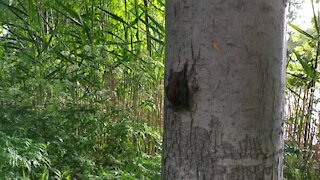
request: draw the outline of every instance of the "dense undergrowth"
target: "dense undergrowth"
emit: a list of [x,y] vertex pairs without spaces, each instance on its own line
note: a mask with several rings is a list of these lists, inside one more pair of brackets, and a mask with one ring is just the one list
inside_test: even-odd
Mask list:
[[0,119],[1,123],[0,130],[1,137],[0,144],[1,149],[0,154],[0,175],[1,179],[49,179],[69,179],[73,178],[90,179],[159,179],[160,173],[161,134],[157,131],[153,130],[147,123],[140,120],[136,120],[129,114],[125,114],[126,110],[115,109],[108,114],[102,115],[97,115],[97,111],[93,108],[89,109],[85,109],[71,106],[67,109],[37,112],[30,107],[23,107],[10,106],[0,108]]

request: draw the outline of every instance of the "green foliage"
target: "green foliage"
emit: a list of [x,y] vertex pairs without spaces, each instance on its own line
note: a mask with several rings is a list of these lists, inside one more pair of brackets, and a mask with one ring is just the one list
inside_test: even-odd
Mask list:
[[285,144],[285,151],[284,168],[284,177],[287,179],[303,179],[314,180],[318,179],[317,171],[318,170],[314,169],[320,165],[315,159],[306,157],[308,155],[310,155],[314,152],[312,152],[308,149],[302,149],[297,145],[295,145],[295,142],[291,142],[287,141]]
[[[79,109],[76,107],[60,110],[38,112],[27,107],[16,109],[14,107],[0,108],[0,117],[2,124],[0,128],[2,138],[0,142],[1,148],[0,154],[5,163],[1,163],[2,172],[7,172],[1,177],[5,177],[11,174],[17,177],[21,176],[27,178],[38,178],[51,175],[57,177],[58,179],[70,177],[87,177],[91,179],[94,177],[114,176],[114,178],[130,177],[135,178],[160,177],[160,171],[161,135],[150,127],[147,123],[141,120],[136,120],[123,110],[115,109],[109,114],[98,119],[98,112],[93,109]],[[14,138],[11,136],[20,136],[29,138]],[[17,128],[12,129],[13,125]]]
[[40,1],[33,0],[23,1],[11,0],[13,1],[0,1],[0,29],[8,31],[0,36],[0,131],[4,137],[0,142],[0,155],[3,161],[0,165],[2,178],[39,179],[159,179],[160,173],[162,96],[164,41],[164,3],[159,0],[148,1],[147,5],[143,0],[111,0],[91,1],[87,0],[75,1],[46,0]]
[[320,50],[319,30],[318,23],[318,18],[314,14],[313,23],[315,28],[304,30],[297,26],[289,23],[289,25],[295,32],[291,34],[288,43],[287,77],[286,93],[287,97],[287,103],[286,107],[287,111],[285,126],[285,135],[286,141],[285,148],[284,171],[284,177],[287,179],[319,179],[320,172],[319,165],[320,158],[319,157],[319,128],[318,124],[319,118],[318,113],[319,94],[318,81],[319,83],[318,69]]
[[49,176],[48,172],[51,167],[49,158],[47,152],[47,148],[45,144],[37,143],[34,142],[30,139],[24,138],[12,137],[0,131],[0,137],[1,135],[0,144],[0,179],[33,179],[38,177],[42,177],[44,178]]

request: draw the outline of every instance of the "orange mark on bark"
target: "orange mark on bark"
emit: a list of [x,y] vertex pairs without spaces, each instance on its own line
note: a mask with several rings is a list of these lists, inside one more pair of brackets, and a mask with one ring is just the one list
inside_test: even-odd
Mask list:
[[218,54],[221,50],[219,46],[218,43],[217,43],[214,41],[213,40],[211,46]]

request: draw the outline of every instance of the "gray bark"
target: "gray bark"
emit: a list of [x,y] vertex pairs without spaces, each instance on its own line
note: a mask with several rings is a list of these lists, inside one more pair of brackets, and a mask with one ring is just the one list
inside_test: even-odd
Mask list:
[[282,179],[283,140],[282,135],[282,123],[284,92],[284,25],[285,3],[281,0],[166,0],[166,33],[165,105],[162,179],[223,179],[227,180],[240,179]]

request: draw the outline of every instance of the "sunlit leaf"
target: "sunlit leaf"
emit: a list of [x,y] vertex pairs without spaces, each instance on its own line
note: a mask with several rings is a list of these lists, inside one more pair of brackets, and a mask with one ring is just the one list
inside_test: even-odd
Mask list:
[[315,40],[315,38],[311,35],[297,26],[289,22],[288,21],[288,25],[303,35],[308,38],[310,38]]
[[314,75],[314,70],[312,66],[311,66],[303,59],[301,57],[298,53],[295,53],[296,56],[298,60],[302,66],[304,70],[304,71],[306,74],[307,75],[312,78],[316,77]]

